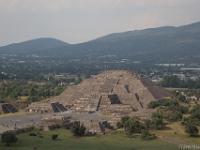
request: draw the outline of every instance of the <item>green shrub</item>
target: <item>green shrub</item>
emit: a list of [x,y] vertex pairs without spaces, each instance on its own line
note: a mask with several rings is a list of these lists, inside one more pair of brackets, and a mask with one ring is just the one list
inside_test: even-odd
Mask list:
[[149,120],[144,120],[144,128],[147,130],[151,128],[152,126],[152,121],[148,119]]
[[171,103],[168,103],[169,105],[162,106],[164,105],[161,106],[163,107],[159,107],[159,110],[162,114],[164,119],[165,119],[170,122],[172,122],[181,121],[183,116],[183,114],[189,113],[188,112],[188,107],[178,104],[180,103],[175,103],[177,102],[175,101]]
[[57,134],[53,134],[51,138],[53,139],[51,140],[55,140],[59,137],[58,136]]
[[184,117],[182,123],[184,125],[193,124],[191,125],[199,126],[200,124],[200,120],[196,118],[190,116],[188,117]]
[[144,128],[144,127],[141,122],[140,123],[137,119],[133,118],[129,118],[124,124],[124,129],[126,134],[131,135],[135,133],[141,133],[141,132]]
[[1,136],[1,142],[6,144],[6,146],[10,146],[10,144],[15,143],[16,143],[18,139],[17,138],[15,134],[16,133],[8,132],[4,132]]
[[168,99],[160,99],[162,100],[153,101],[148,104],[149,109],[150,108],[154,108],[152,109],[163,106],[167,107],[172,106],[177,106],[178,104],[178,102],[174,100]]
[[186,98],[187,97],[181,94],[178,95],[178,99],[180,102],[187,103],[188,102]]
[[74,122],[73,123],[71,129],[70,129],[74,136],[84,136],[85,134],[86,129],[83,124],[80,123],[80,121],[76,121]]
[[167,110],[176,111],[181,113],[184,114],[188,113],[188,107],[180,105],[174,105],[170,106],[166,108]]
[[37,134],[35,133],[30,133],[29,136],[37,136]]
[[194,118],[196,118],[200,120],[200,105],[196,105],[196,107],[195,105],[191,111],[191,116]]
[[156,138],[155,134],[148,133],[150,132],[147,130],[143,130],[141,136],[142,139],[145,140],[152,140]]
[[124,118],[123,116],[119,122],[118,121],[116,125],[118,129],[121,128],[123,128],[126,121],[127,121],[131,118],[128,116],[124,116]]
[[193,137],[197,137],[199,132],[198,128],[196,126],[189,124],[188,123],[185,127],[186,134],[187,132],[189,135]]
[[176,110],[183,113],[184,114],[188,113],[189,110],[188,107],[180,105],[181,106],[176,107]]
[[125,116],[121,118],[121,122],[123,126],[127,120],[128,121],[130,118],[129,116]]
[[181,112],[177,111],[165,111],[163,114],[164,119],[165,119],[170,122],[172,122],[181,121],[182,119],[183,114]]
[[116,125],[118,129],[123,128],[123,126],[122,122],[119,121],[119,123],[118,121]]
[[152,128],[157,129],[159,130],[164,128],[165,125],[164,122],[162,114],[160,112],[157,112],[153,113],[151,118],[152,120],[151,119],[152,123]]

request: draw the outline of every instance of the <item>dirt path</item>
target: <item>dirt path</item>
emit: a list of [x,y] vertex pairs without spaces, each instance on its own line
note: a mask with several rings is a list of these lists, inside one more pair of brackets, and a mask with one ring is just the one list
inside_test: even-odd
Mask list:
[[166,142],[177,145],[177,146],[185,144],[188,144],[188,141],[184,139],[181,139],[176,137],[172,137],[162,136],[158,136],[159,139]]

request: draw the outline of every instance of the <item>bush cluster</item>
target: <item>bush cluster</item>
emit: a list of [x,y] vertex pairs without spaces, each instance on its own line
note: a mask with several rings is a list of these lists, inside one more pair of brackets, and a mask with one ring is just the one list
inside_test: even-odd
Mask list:
[[9,144],[16,143],[18,139],[17,138],[15,133],[11,132],[4,132],[3,134],[2,132],[1,138],[1,142],[6,144],[6,146],[10,146],[11,145]]
[[176,106],[178,105],[178,102],[174,100],[168,99],[160,99],[162,100],[153,101],[148,104],[149,109],[150,108],[154,108],[152,109],[163,106],[165,107]]
[[70,129],[74,136],[80,136],[80,137],[85,135],[86,131],[86,129],[84,125],[79,122],[81,121],[76,121],[72,123],[71,129]]
[[53,139],[51,140],[55,140],[59,137],[58,136],[57,134],[53,134],[51,138]]

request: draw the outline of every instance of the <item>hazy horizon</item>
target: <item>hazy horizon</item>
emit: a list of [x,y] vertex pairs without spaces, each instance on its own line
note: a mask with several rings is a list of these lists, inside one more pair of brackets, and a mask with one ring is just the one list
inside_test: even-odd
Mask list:
[[36,38],[47,37],[55,38],[70,43],[79,43],[87,41],[112,33],[128,31],[165,26],[177,26],[184,25],[200,21],[200,17],[199,13],[200,7],[200,1],[198,0],[155,0],[103,0],[99,1],[95,0],[55,0],[57,1],[49,0],[14,0],[10,1],[4,0],[0,0],[0,14],[1,20],[0,35],[0,46],[7,45],[13,43],[20,42]]

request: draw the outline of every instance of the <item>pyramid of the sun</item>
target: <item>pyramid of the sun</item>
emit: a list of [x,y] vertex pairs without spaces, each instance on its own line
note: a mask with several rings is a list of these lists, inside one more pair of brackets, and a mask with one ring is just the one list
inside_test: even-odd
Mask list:
[[142,117],[146,117],[151,114],[152,110],[148,108],[149,102],[169,96],[169,94],[163,89],[159,87],[155,86],[150,82],[141,78],[136,74],[128,71],[120,70],[113,70],[109,71],[106,71],[98,75],[92,77],[83,81],[78,85],[71,86],[66,89],[61,95],[50,99],[44,103],[34,104],[28,108],[38,108],[43,109],[43,104],[48,111],[52,109],[48,105],[53,103],[52,102],[61,104],[67,108],[75,112],[85,112],[92,113],[96,112],[104,116],[109,116],[112,118],[120,119],[123,116],[130,115]]

